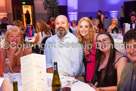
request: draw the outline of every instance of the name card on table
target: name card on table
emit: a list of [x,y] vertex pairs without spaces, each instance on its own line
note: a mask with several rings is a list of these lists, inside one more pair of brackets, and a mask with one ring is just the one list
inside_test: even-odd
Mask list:
[[26,56],[21,57],[21,71],[22,83],[22,87],[23,91],[46,91],[47,85],[46,70],[46,57],[45,55],[35,54],[31,54]]

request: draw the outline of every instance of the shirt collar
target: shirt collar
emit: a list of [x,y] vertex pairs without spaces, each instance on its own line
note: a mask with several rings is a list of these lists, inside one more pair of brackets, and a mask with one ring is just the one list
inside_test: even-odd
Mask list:
[[[70,37],[70,33],[69,30],[62,40],[64,40]],[[57,34],[54,36],[59,40],[60,40]]]

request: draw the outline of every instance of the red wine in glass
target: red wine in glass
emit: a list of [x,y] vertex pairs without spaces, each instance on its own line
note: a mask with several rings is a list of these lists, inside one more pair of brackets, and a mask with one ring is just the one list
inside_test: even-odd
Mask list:
[[69,87],[63,87],[61,91],[71,91],[71,88]]

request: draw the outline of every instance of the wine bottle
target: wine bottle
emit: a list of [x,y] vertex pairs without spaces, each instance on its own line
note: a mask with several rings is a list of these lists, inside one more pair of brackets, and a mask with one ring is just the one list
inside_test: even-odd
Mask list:
[[17,81],[14,81],[13,84],[13,91],[18,91],[18,85]]
[[54,69],[52,83],[52,91],[60,91],[61,89],[61,84],[58,72],[57,66],[57,62],[54,62]]

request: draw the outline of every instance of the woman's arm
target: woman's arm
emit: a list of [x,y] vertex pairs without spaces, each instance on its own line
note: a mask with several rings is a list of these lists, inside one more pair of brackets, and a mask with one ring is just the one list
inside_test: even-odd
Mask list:
[[100,87],[96,88],[92,83],[89,83],[90,86],[96,90],[94,91],[117,91],[117,86],[104,87]]
[[95,24],[94,26],[95,32],[99,30],[97,26]]
[[117,86],[112,86],[108,87],[102,87],[96,88],[96,91],[117,91]]
[[103,26],[104,24],[104,15],[101,15],[101,19]]
[[33,44],[36,44],[39,40],[40,37],[39,34],[37,34],[35,39],[34,42],[30,42]]
[[108,33],[112,33],[111,30],[111,26],[109,26],[108,31]]
[[23,55],[27,55],[32,53],[32,49],[29,47],[25,49],[25,54]]
[[[14,57],[15,50],[13,49],[9,49],[11,50],[6,50],[7,52],[7,57],[10,61],[10,65],[13,70],[14,63],[15,65],[14,61],[15,55]],[[5,69],[6,57],[6,53],[4,48],[1,49],[1,54],[2,52],[0,59],[1,57],[1,61],[3,66],[3,71]]]
[[117,68],[117,84],[119,84],[121,75],[124,68],[129,61],[126,57],[122,57],[122,59],[121,57],[115,65],[116,70]]

